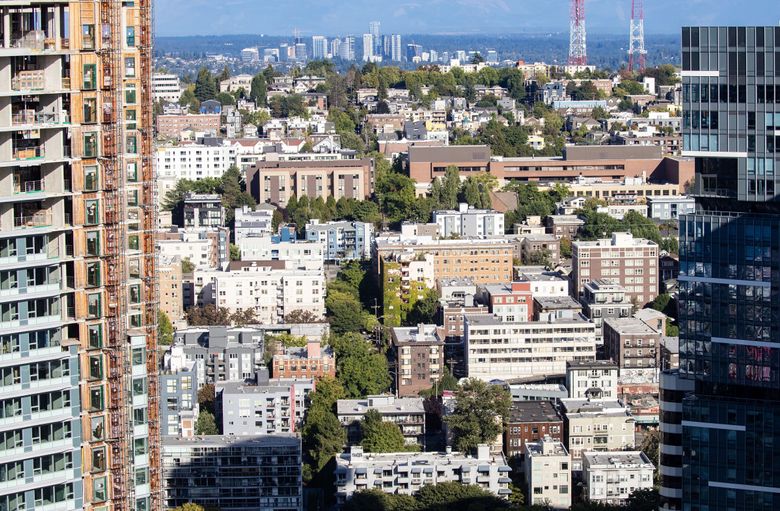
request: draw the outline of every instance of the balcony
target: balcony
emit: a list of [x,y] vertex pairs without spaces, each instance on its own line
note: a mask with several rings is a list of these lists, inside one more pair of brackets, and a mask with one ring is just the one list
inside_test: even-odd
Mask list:
[[52,38],[47,38],[45,32],[42,30],[31,30],[24,32],[15,32],[11,34],[10,48],[17,48],[35,50],[41,51],[46,50],[52,50],[56,49],[56,39]]
[[47,227],[53,225],[52,216],[51,212],[45,211],[41,211],[31,215],[17,216],[14,217],[14,228],[21,229],[19,228],[42,227]]
[[11,85],[11,89],[15,91],[41,91],[45,89],[45,77],[44,70],[22,70],[17,72],[15,76],[12,77]]
[[26,161],[30,160],[43,159],[45,156],[45,150],[43,145],[36,146],[28,146],[24,147],[14,148],[12,159],[19,161]]
[[17,126],[21,126],[30,125],[34,126],[47,125],[68,125],[70,120],[67,112],[62,112],[58,113],[54,112],[38,111],[31,109],[18,111],[12,115],[12,125]]
[[35,180],[19,181],[15,180],[14,185],[14,194],[40,193],[45,191],[45,180]]

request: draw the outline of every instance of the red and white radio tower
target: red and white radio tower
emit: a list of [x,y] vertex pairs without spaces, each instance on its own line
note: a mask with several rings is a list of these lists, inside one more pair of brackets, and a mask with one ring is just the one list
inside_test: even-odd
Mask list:
[[587,49],[585,19],[585,0],[571,0],[570,27],[569,65],[579,66],[583,66],[587,65]]
[[629,71],[635,71],[644,72],[646,65],[646,56],[647,52],[645,48],[644,35],[644,17],[643,0],[632,0],[632,12],[630,24],[629,65]]

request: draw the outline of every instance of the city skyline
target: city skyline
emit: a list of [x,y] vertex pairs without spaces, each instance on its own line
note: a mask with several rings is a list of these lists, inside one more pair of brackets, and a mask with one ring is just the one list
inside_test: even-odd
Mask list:
[[[232,0],[217,7],[204,1],[170,0],[157,6],[156,31],[161,36],[228,35],[254,34],[287,35],[297,28],[303,36],[352,34],[357,35],[368,32],[370,21],[381,21],[382,33],[419,34],[491,34],[563,32],[568,30],[569,0],[551,0],[542,4],[519,0],[458,0],[452,3],[441,0],[418,1],[414,0],[393,4],[377,4],[364,0],[353,1],[349,9],[344,9],[342,3],[299,0],[283,4],[259,4],[246,0]],[[658,0],[646,5],[646,33],[651,34],[677,34],[683,24],[716,25],[756,22],[752,9],[733,13],[733,3],[727,0],[711,0],[706,3],[706,14],[702,15],[703,0],[693,0],[682,3],[671,0]],[[630,0],[590,0],[586,6],[589,33],[618,34],[629,31]],[[754,0],[749,2],[754,9],[763,12],[766,19],[780,20],[780,6],[768,0]],[[242,10],[244,15],[236,19],[236,9]]]

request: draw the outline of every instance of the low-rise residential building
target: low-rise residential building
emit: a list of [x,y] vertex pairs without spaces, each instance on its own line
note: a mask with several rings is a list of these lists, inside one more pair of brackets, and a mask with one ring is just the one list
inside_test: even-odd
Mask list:
[[424,486],[450,482],[466,485],[476,485],[500,497],[506,497],[512,492],[509,488],[511,468],[507,464],[502,454],[491,454],[488,445],[480,445],[475,456],[454,452],[444,452],[364,453],[362,447],[352,446],[348,452],[337,456],[335,473],[337,505],[341,506],[357,491],[372,489],[378,489],[389,494],[414,495]]
[[481,238],[504,235],[504,214],[493,210],[486,210],[471,208],[467,203],[461,203],[458,210],[439,210],[433,212],[433,222],[439,226],[440,236],[447,238],[455,236]]
[[613,279],[598,279],[584,284],[581,302],[583,306],[583,314],[589,319],[595,323],[597,341],[598,345],[603,345],[603,325],[605,320],[616,318],[629,318],[633,310],[633,306],[623,287]]
[[186,130],[192,131],[198,133],[205,133],[214,135],[219,134],[221,123],[221,114],[181,114],[179,115],[158,115],[156,122],[158,136],[175,139],[179,137],[179,134]]
[[583,493],[586,500],[611,505],[624,506],[632,493],[638,490],[651,490],[654,486],[654,477],[655,467],[646,454],[640,451],[623,451],[621,452],[583,452],[582,457],[582,465],[584,489]]
[[[198,389],[197,362],[193,362],[177,371],[161,371],[159,380],[160,390],[160,407],[161,435],[188,438],[195,435],[195,426],[199,411],[199,406],[197,397]],[[133,395],[142,395],[146,391],[143,379],[133,379]]]
[[629,233],[614,232],[611,238],[592,241],[576,241],[572,243],[572,270],[571,279],[573,295],[582,299],[585,285],[589,282],[599,279],[613,279],[623,286],[629,299],[640,308],[658,296],[659,282],[658,262],[659,250],[658,244],[650,240],[634,237]]
[[490,284],[483,286],[483,301],[488,304],[490,313],[504,321],[509,322],[524,322],[533,320],[533,295],[531,291],[531,284],[527,281],[519,281],[508,284]]
[[152,76],[152,85],[153,97],[155,102],[160,101],[178,103],[181,95],[181,89],[179,76],[175,74],[161,73],[154,73]]
[[325,259],[329,261],[342,261],[367,259],[371,257],[371,243],[373,235],[373,225],[365,222],[333,222],[321,223],[314,218],[305,226],[305,235],[307,240],[321,242],[325,248]]
[[225,211],[222,205],[222,197],[218,194],[198,194],[190,192],[184,195],[183,206],[183,228],[218,228],[224,226],[225,215]]
[[253,196],[258,203],[270,203],[284,208],[293,195],[298,199],[306,196],[310,201],[320,197],[325,201],[329,196],[337,200],[343,197],[361,200],[368,198],[373,191],[373,161],[369,159],[356,160],[312,161],[258,161],[246,170],[247,191]]
[[556,266],[560,261],[560,238],[552,234],[529,234],[524,237],[521,243],[521,259],[524,264],[546,264],[550,266]]
[[[271,370],[274,378],[291,379],[312,379],[316,381],[326,376],[335,377],[335,359],[332,347],[328,346],[322,347],[320,339],[309,339],[304,347],[284,347],[280,345],[273,357]],[[267,341],[272,342],[273,338]]]
[[524,445],[530,442],[538,442],[548,437],[559,442],[563,441],[563,421],[551,401],[522,401],[513,403],[510,408],[509,416],[505,419],[504,432],[504,452],[509,458],[523,454]]
[[680,216],[695,212],[695,201],[693,197],[676,195],[674,196],[657,196],[647,197],[649,217],[656,220],[667,221],[677,220]]
[[584,220],[575,215],[550,215],[545,218],[545,224],[548,234],[552,234],[560,239],[565,238],[571,241],[574,239],[585,224]]
[[508,385],[510,394],[513,402],[526,401],[550,401],[556,403],[561,400],[568,397],[568,391],[564,385],[554,383],[550,384],[542,383],[513,383]]
[[322,268],[312,270],[304,268],[297,268],[286,261],[234,261],[225,267],[224,271],[195,271],[195,292],[201,305],[213,304],[219,307],[228,309],[231,313],[242,311],[253,310],[256,320],[263,324],[283,323],[285,317],[294,311],[302,311],[311,313],[317,318],[324,318],[325,280],[324,272]]
[[244,509],[304,511],[301,439],[294,435],[265,435],[254,437],[221,436],[198,436],[191,438],[164,438],[162,444],[162,499],[169,510],[195,501],[208,509]]
[[617,363],[622,372],[639,369],[660,368],[660,341],[662,333],[640,319],[633,318],[621,318],[609,319],[604,322],[604,341],[605,355]]
[[520,273],[517,278],[517,282],[525,283],[529,283],[532,297],[562,297],[569,296],[569,281],[564,277],[558,273],[545,271],[540,273],[532,273],[528,272]]
[[[171,259],[177,257],[183,260],[188,260],[195,268],[204,269],[217,268],[229,262],[229,232],[228,228],[221,228],[179,229],[156,233],[156,244],[158,253],[161,258]],[[185,309],[195,304],[187,302],[185,289],[184,298],[184,305]]]
[[533,316],[535,321],[552,323],[561,320],[569,320],[582,317],[582,307],[580,303],[569,296],[563,297],[535,297],[533,301]]
[[283,236],[277,235],[270,235],[260,236],[251,235],[242,238],[237,244],[240,250],[242,262],[255,261],[282,261],[292,268],[304,268],[308,270],[319,270],[323,268],[325,259],[325,248],[322,242],[314,241],[307,241],[291,239],[285,240]]
[[566,447],[561,441],[546,436],[540,441],[526,443],[523,448],[523,464],[526,487],[527,503],[532,506],[537,505],[546,506],[553,509],[569,509],[571,505],[572,491],[571,462]]
[[612,400],[617,399],[619,371],[617,364],[610,360],[595,360],[587,362],[568,362],[566,368],[566,386],[568,390],[568,397],[575,399],[605,399]]
[[368,411],[372,409],[377,411],[381,415],[383,422],[390,422],[399,426],[407,444],[414,444],[425,445],[425,412],[424,401],[422,397],[395,397],[391,395],[379,395],[377,396],[368,396],[364,399],[338,399],[336,407],[336,413],[340,423],[347,429],[347,441],[351,444],[359,443],[361,439],[360,423]]
[[308,394],[314,390],[314,380],[298,379],[267,379],[267,370],[258,371],[257,384],[253,385],[237,382],[220,383],[217,388],[220,395],[222,410],[222,431],[224,435],[245,436],[252,436],[282,433],[294,433],[301,427],[308,402]]
[[264,236],[274,234],[273,223],[273,214],[276,208],[269,204],[260,204],[253,209],[248,206],[244,206],[239,209],[235,209],[234,218],[234,231],[233,242],[239,246],[243,238],[250,236]]
[[566,362],[595,360],[595,334],[594,325],[581,316],[552,323],[542,322],[510,323],[491,315],[467,315],[464,334],[465,348],[465,362],[468,376],[486,381],[529,379],[565,374]]
[[441,378],[444,368],[444,341],[440,337],[436,325],[427,325],[421,324],[414,327],[397,327],[392,329],[392,344],[395,354],[395,386],[397,395],[401,397],[412,396],[417,396],[420,391],[430,389]]
[[566,399],[561,401],[563,407],[565,436],[572,461],[572,470],[582,471],[582,453],[588,451],[617,451],[635,447],[635,419],[624,405],[616,400],[600,400]]
[[197,387],[200,388],[207,383],[255,381],[257,372],[264,366],[265,340],[267,335],[287,334],[308,339],[320,339],[328,334],[329,328],[327,323],[268,325],[249,327],[211,326],[207,327],[193,327],[177,330],[174,335],[174,341],[169,350],[164,356],[163,368],[174,373],[189,369],[193,362],[197,363]]

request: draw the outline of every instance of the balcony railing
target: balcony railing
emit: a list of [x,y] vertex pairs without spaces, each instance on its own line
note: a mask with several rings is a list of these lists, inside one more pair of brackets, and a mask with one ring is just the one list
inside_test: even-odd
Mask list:
[[51,212],[42,211],[44,212],[38,212],[31,215],[18,216],[14,217],[14,228],[37,227],[52,226],[52,216]]
[[31,146],[29,147],[15,148],[13,151],[13,159],[18,160],[30,160],[44,158],[45,154],[44,146]]
[[45,191],[45,180],[29,180],[24,182],[15,182],[14,192],[15,194],[28,193],[37,193]]
[[52,124],[69,124],[69,117],[66,112],[57,113],[55,112],[37,112],[34,110],[24,110],[13,114],[12,119],[13,125],[29,125]]
[[33,30],[22,33],[23,32],[16,32],[11,35],[11,48],[24,48],[36,50],[53,49],[56,47],[55,39],[47,39],[44,30]]
[[45,89],[45,75],[43,70],[24,70],[16,72],[16,74],[12,79],[12,90],[20,91],[27,90],[41,90]]

